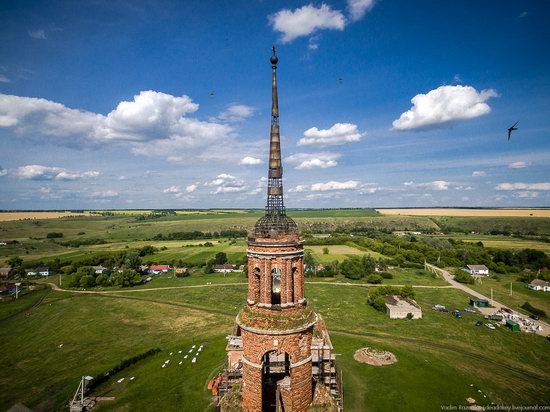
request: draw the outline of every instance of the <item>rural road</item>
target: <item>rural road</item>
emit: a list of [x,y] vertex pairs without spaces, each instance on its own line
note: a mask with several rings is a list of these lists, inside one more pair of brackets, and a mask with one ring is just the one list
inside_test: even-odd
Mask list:
[[[489,312],[492,313],[503,308],[511,309],[509,307],[489,298],[465,285],[454,280],[454,277],[447,271],[426,262],[426,266],[432,270],[439,272],[448,283],[453,287],[461,290],[477,298],[482,299],[488,300],[494,308],[490,308]],[[534,322],[537,326],[541,326],[543,330],[536,333],[544,336],[550,333],[550,325],[544,322],[539,320]],[[515,315],[525,317],[525,315],[516,311],[513,311]],[[477,309],[483,309],[482,307]],[[490,313],[483,313],[488,314]]]

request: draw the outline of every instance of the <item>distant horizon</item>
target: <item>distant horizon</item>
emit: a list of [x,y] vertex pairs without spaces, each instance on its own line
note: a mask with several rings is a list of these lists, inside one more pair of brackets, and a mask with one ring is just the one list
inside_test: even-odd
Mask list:
[[[211,211],[238,210],[264,211],[264,208],[228,207],[226,208],[108,208],[104,209],[98,208],[83,208],[69,209],[65,208],[51,209],[0,209],[0,213],[15,212],[73,212],[77,211],[90,212],[96,211],[100,212],[117,211],[204,211],[213,210]],[[379,207],[374,207],[306,207],[286,208],[287,211],[300,210],[356,210],[397,209],[410,210],[425,209],[468,209],[472,210],[511,209],[525,210],[536,209],[550,209],[550,206],[488,206],[478,207],[456,206],[428,206],[406,207]]]

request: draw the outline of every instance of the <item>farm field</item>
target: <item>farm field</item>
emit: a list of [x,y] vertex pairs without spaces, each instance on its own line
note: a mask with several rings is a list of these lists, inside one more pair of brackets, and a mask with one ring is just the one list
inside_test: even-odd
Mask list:
[[540,250],[546,253],[550,253],[550,243],[518,239],[497,240],[487,239],[471,239],[460,239],[468,242],[472,242],[476,243],[479,241],[483,242],[484,247],[488,247],[504,249],[527,249],[525,248]]
[[[48,292],[41,304],[14,317],[0,321],[0,357],[4,366],[0,372],[0,384],[9,390],[0,392],[0,404],[6,409],[17,401],[33,406],[48,400],[52,410],[64,405],[75,389],[80,375],[101,373],[124,359],[158,346],[162,352],[140,362],[112,377],[93,392],[100,396],[115,396],[115,401],[100,404],[98,410],[180,410],[182,402],[193,410],[210,410],[206,382],[223,364],[225,353],[225,337],[232,329],[234,318],[244,301],[247,285],[221,285],[212,287],[117,293],[106,295],[81,295],[69,292]],[[417,289],[417,299],[424,311],[424,319],[419,321],[391,320],[365,303],[369,288],[318,283],[305,285],[309,303],[327,322],[344,377],[347,411],[383,411],[398,403],[404,411],[438,410],[440,404],[463,404],[468,396],[481,402],[527,404],[550,401],[547,390],[550,374],[544,367],[550,360],[547,342],[540,337],[523,334],[514,334],[502,328],[494,331],[473,326],[479,315],[467,313],[462,320],[429,309],[435,303],[461,308],[467,304],[468,295],[452,289]],[[353,361],[353,352],[363,346],[372,346],[394,352],[399,361],[390,367],[376,368]],[[197,342],[207,345],[197,364],[183,363],[180,367],[178,350],[187,350]],[[0,314],[4,314],[13,302],[1,302]],[[40,296],[26,295],[26,308]],[[189,285],[195,283],[192,276],[180,280]],[[168,359],[172,359],[167,369],[160,366]],[[399,392],[388,389],[397,386],[403,387]],[[216,284],[223,279],[219,276],[211,281]],[[127,378],[120,384],[115,382],[122,377]]]
[[0,212],[0,222],[7,221],[21,220],[30,219],[50,219],[66,217],[86,216],[90,214],[87,212],[80,213],[67,211],[66,212],[48,211],[40,211],[18,212]]
[[449,216],[472,217],[543,217],[547,218],[550,217],[550,209],[532,209],[528,208],[524,209],[510,209],[502,208],[488,209],[482,208],[478,209],[462,208],[402,208],[398,209],[375,209],[383,215],[397,215],[420,216]]

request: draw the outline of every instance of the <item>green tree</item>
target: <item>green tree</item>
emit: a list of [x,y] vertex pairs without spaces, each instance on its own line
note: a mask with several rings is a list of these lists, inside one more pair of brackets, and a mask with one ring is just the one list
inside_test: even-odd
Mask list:
[[137,270],[141,264],[141,259],[138,253],[139,252],[132,251],[127,253],[124,260],[124,264],[126,268],[130,269]]
[[345,259],[340,265],[340,272],[348,278],[358,280],[356,279],[361,279],[364,275],[364,269],[361,258],[355,256]]
[[113,277],[113,283],[117,286],[125,287],[129,287],[139,283],[141,283],[141,275],[132,269],[125,269],[121,272],[117,272]]
[[373,284],[378,284],[382,283],[383,278],[379,275],[376,274],[372,274],[367,277],[367,282]]
[[216,264],[224,264],[228,261],[227,256],[225,252],[219,252],[215,255],[214,262]]
[[91,275],[86,275],[81,277],[79,282],[79,286],[83,288],[90,288],[96,285],[96,283],[95,278]]
[[376,266],[376,262],[374,258],[372,256],[368,255],[363,255],[362,260],[363,271],[363,275],[366,276],[374,273],[375,271]]
[[328,247],[324,247],[323,250],[323,254],[328,255],[329,253],[329,249]]
[[316,269],[315,270],[316,266],[317,263],[314,257],[310,251],[306,251],[304,254],[303,262],[304,262],[305,269],[305,273],[311,276],[311,275],[315,273]]
[[109,284],[109,276],[108,276],[104,273],[100,274],[99,274],[95,280],[96,284],[99,286],[108,286]]

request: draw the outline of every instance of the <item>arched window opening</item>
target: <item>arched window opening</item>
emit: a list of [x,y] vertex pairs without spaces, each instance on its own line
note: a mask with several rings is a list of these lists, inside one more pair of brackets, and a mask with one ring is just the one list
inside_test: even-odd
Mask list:
[[280,267],[275,267],[272,271],[272,285],[271,304],[274,305],[280,305],[281,301],[281,272],[279,268]]
[[256,267],[253,272],[252,277],[253,275],[253,288],[252,292],[253,294],[252,298],[256,303],[259,302],[260,298],[260,279],[261,273],[260,268]]
[[297,297],[295,294],[295,285],[296,281],[295,278],[297,275],[297,267],[292,267],[290,279],[290,302],[295,303],[297,299]]

